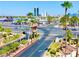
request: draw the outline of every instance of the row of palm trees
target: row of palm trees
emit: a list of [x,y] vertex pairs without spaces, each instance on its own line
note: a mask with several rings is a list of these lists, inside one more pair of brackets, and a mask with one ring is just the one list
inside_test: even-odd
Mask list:
[[[61,25],[63,25],[63,27],[66,27],[66,25],[69,25],[69,26],[75,26],[76,25],[76,26],[79,26],[79,18],[76,16],[69,17],[69,15],[66,15],[60,18],[60,23],[61,23]],[[68,19],[66,20],[66,19]],[[67,21],[67,22],[66,22]]]
[[[67,31],[67,26],[68,24],[66,23],[69,23],[69,25],[73,25],[73,27],[75,23],[78,24],[79,24],[79,18],[75,16],[74,16],[70,18],[68,14],[67,15],[68,8],[69,10],[72,6],[72,3],[67,1],[66,1],[62,4],[60,5],[65,8],[65,14],[61,19],[60,21],[62,24],[66,29],[65,32],[66,30],[65,39],[66,39],[65,46],[67,45],[67,40],[72,39],[72,37],[73,37],[71,32],[68,30]],[[76,57],[78,57],[78,37],[76,40],[76,49],[77,47],[76,52]],[[71,34],[70,35],[70,33],[71,33]],[[66,49],[65,50],[66,52]],[[66,55],[65,54],[65,56],[66,56]]]

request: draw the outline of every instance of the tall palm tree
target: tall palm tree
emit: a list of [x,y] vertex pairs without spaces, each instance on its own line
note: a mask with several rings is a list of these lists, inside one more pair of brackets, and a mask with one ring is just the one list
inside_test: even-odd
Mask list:
[[76,26],[74,25],[76,24],[77,25],[79,21],[78,17],[76,16],[72,16],[70,19],[70,23],[69,21],[70,25]]
[[[69,15],[66,15],[60,18],[60,20],[61,25],[63,25],[63,28],[66,28],[67,24],[68,21],[69,23],[70,17],[69,19]],[[67,18],[67,23],[66,21]]]
[[[68,2],[69,1],[64,1],[63,5],[62,3],[61,6],[65,8],[65,17],[67,14],[67,10],[72,7],[72,3]],[[65,45],[66,47],[67,39],[67,38],[64,39],[66,39]],[[67,24],[67,18],[65,19],[66,23],[64,24]],[[67,25],[65,26],[66,28],[65,29],[67,30]],[[65,51],[66,53],[66,48]],[[66,35],[67,37],[67,34]],[[66,55],[65,54],[65,56],[66,56]]]
[[63,5],[62,3],[61,6],[65,8],[65,16],[67,14],[67,10],[72,7],[72,3],[68,2],[69,1],[64,1]]

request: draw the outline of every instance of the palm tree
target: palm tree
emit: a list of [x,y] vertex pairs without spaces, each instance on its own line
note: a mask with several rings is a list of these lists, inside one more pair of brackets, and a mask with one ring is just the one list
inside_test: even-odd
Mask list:
[[[63,5],[62,3],[61,6],[65,8],[65,16],[66,16],[68,16],[67,11],[68,9],[72,7],[72,3],[68,2],[69,1],[64,1]],[[67,24],[67,18],[65,17],[65,21]],[[66,26],[67,28],[67,25]]]
[[[67,14],[67,10],[72,7],[72,3],[68,2],[69,1],[64,1],[63,5],[62,3],[61,6],[65,8],[65,17]],[[65,20],[65,28],[67,31],[67,17]],[[65,43],[65,47],[67,42],[67,40]],[[66,53],[66,48],[65,51]],[[67,34],[66,35],[67,37]],[[67,39],[67,38],[66,37],[66,39]],[[65,56],[66,56],[66,55],[65,54]]]
[[[69,15],[66,15],[62,17],[61,16],[60,21],[61,25],[63,25],[63,28],[66,28],[66,26],[69,21],[70,20]],[[67,18],[67,23],[66,21]]]
[[65,16],[67,14],[67,10],[72,7],[72,3],[68,2],[69,1],[64,1],[63,5],[62,3],[61,6],[65,8]]
[[66,33],[66,37],[68,42],[70,43],[70,39],[72,39],[73,35],[70,30],[67,30]]
[[76,24],[77,25],[79,22],[79,20],[77,16],[72,16],[70,19],[70,23],[69,21],[70,25],[76,26],[74,25]]

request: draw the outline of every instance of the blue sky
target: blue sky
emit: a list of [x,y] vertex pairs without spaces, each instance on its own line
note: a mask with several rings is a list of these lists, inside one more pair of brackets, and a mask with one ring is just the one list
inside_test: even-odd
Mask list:
[[[44,14],[46,12],[50,15],[63,15],[64,13],[64,9],[60,4],[64,3],[62,2],[64,1],[0,1],[0,16],[15,16],[13,15],[18,16],[23,16],[21,15],[25,16],[28,12],[33,12],[33,8],[38,7],[40,10],[40,14]],[[68,13],[77,13],[79,9],[79,3],[77,0],[76,2],[74,1],[72,2],[73,6],[72,8],[68,10]]]

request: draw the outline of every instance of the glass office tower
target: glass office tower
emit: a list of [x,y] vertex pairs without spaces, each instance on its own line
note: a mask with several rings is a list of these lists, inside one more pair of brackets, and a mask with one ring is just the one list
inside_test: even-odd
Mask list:
[[39,8],[34,8],[34,16],[39,16]]

